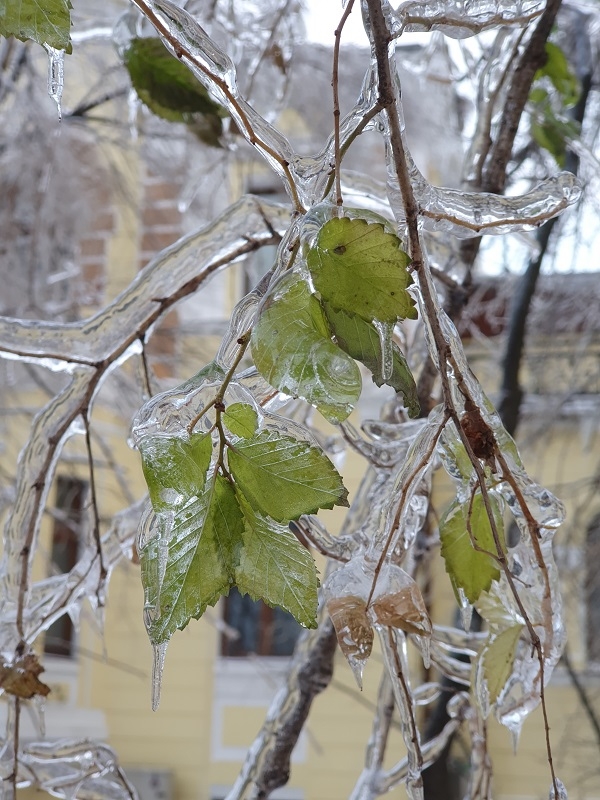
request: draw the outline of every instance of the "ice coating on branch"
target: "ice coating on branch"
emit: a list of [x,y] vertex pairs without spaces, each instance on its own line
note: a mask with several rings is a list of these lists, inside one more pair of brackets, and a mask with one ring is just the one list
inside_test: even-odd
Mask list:
[[46,44],[44,46],[48,55],[48,95],[53,99],[57,106],[59,122],[62,119],[62,109],[61,105],[64,82],[64,61],[65,51],[56,49]]
[[560,779],[556,778],[552,784],[549,793],[549,800],[568,800],[568,793],[566,788],[564,784]]
[[407,450],[406,456],[393,478],[393,489],[388,496],[377,531],[371,542],[368,556],[377,562],[382,547],[388,545],[389,555],[396,551],[397,556],[410,548],[423,524],[427,511],[426,488],[431,477],[433,462],[430,456],[440,433],[443,415],[440,409],[434,409],[425,423],[419,421],[416,437],[414,426],[406,430],[410,437],[406,440]]
[[410,800],[423,800],[423,783],[421,773],[423,762],[419,732],[416,722],[416,704],[411,689],[410,676],[406,648],[406,638],[402,632],[392,628],[384,628],[378,625],[377,629],[386,666],[390,674],[403,678],[399,680],[393,680],[392,685],[394,697],[399,713],[402,736],[407,750],[406,792]]
[[[92,366],[103,361],[110,365],[125,351],[130,352],[129,347],[157,321],[157,299],[181,293],[186,296],[197,290],[221,268],[263,243],[273,241],[273,231],[285,231],[289,223],[289,207],[248,196],[244,196],[206,226],[182,238],[154,258],[112,303],[88,319],[73,323],[56,323],[0,317],[0,357],[32,360],[54,369],[62,368],[70,373],[79,368],[78,363]],[[248,241],[247,230],[254,231],[252,243]]]
[[437,30],[450,37],[458,39],[466,38],[491,28],[509,25],[523,27],[542,14],[546,4],[541,0],[517,0],[517,2],[490,2],[490,0],[470,0],[447,3],[438,1],[432,2],[407,2],[401,3],[395,13],[395,35],[399,36],[404,32],[422,32]]
[[120,767],[115,753],[108,745],[94,743],[87,740],[59,740],[50,742],[35,742],[24,745],[19,758],[19,764],[23,771],[19,773],[19,787],[34,786],[59,798],[66,800],[76,797],[105,798],[109,800],[137,800],[137,794]]

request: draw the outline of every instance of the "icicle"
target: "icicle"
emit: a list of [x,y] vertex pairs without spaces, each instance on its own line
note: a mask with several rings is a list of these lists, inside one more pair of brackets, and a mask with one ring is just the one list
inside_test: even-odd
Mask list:
[[153,657],[152,680],[152,710],[157,711],[160,701],[162,678],[168,641],[158,645],[153,645]]
[[393,347],[392,349],[394,324],[380,321],[374,319],[373,324],[379,335],[381,351],[381,379],[385,382],[391,378],[393,370]]
[[473,607],[465,595],[462,589],[458,588],[458,592],[460,601],[460,611],[462,624],[465,631],[469,631],[470,629],[473,610]]
[[62,111],[61,104],[64,81],[64,59],[65,51],[56,49],[48,45],[44,45],[48,55],[48,94],[57,103],[59,121],[62,121]]
[[519,718],[509,723],[503,722],[504,725],[508,728],[511,735],[511,739],[513,750],[513,752],[516,756],[520,735],[525,717],[525,714]]
[[[568,800],[568,794],[564,783],[559,779],[557,777],[551,786],[549,793],[549,800]],[[557,795],[556,790],[558,793]]]

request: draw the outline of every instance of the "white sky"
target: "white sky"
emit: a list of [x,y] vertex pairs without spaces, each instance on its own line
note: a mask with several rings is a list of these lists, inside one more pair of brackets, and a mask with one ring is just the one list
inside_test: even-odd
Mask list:
[[[343,13],[342,0],[305,0],[306,13],[305,20],[308,40],[322,44],[333,46],[334,40],[334,34]],[[354,8],[345,24],[342,35],[342,43],[354,43],[367,46],[368,42],[363,29],[359,2],[355,2]]]

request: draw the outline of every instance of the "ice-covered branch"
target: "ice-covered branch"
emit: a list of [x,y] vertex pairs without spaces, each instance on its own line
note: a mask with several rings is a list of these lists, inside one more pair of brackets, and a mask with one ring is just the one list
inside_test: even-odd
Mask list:
[[401,3],[395,13],[392,31],[396,37],[405,32],[422,32],[437,30],[450,37],[458,39],[470,37],[488,29],[503,26],[525,26],[542,14],[545,6],[544,0],[518,0],[514,3],[494,2],[487,0],[457,0],[449,3],[437,1],[433,2],[407,2]]
[[125,353],[171,306],[195,291],[222,267],[264,245],[278,242],[278,233],[285,230],[289,221],[289,207],[246,196],[225,210],[213,223],[198,232],[182,238],[158,255],[111,304],[89,319],[74,323],[56,323],[0,317],[0,357],[32,361],[57,371],[72,371],[74,364],[90,365],[102,369]]
[[[435,762],[440,756],[465,717],[470,707],[468,694],[461,693],[452,697],[448,704],[450,719],[439,734],[421,745],[421,752],[423,760],[423,770]],[[409,760],[406,756],[388,771],[381,774],[376,784],[378,794],[384,794],[392,790],[400,781],[405,780],[409,770]]]
[[287,677],[285,686],[280,689],[272,702],[260,732],[249,749],[240,773],[226,800],[240,800],[244,797],[268,797],[270,793],[288,781],[291,754],[301,732],[315,696],[326,688],[330,681],[333,671],[333,658],[336,647],[336,636],[331,622],[325,613],[321,619],[318,629],[306,632],[297,646]]

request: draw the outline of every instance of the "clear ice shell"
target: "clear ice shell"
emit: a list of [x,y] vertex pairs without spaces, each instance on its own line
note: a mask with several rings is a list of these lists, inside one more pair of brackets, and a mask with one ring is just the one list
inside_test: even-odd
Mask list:
[[364,667],[371,653],[374,635],[366,604],[372,582],[365,571],[363,559],[355,556],[347,563],[332,572],[325,581],[322,588],[325,605],[333,623],[340,648],[351,668],[359,687],[362,688],[362,675]]
[[412,577],[400,567],[394,564],[387,563],[382,566],[379,577],[375,585],[369,608],[369,613],[373,619],[374,624],[398,628],[408,633],[416,634],[422,637],[430,637],[432,630],[431,623],[423,597],[418,586]]

